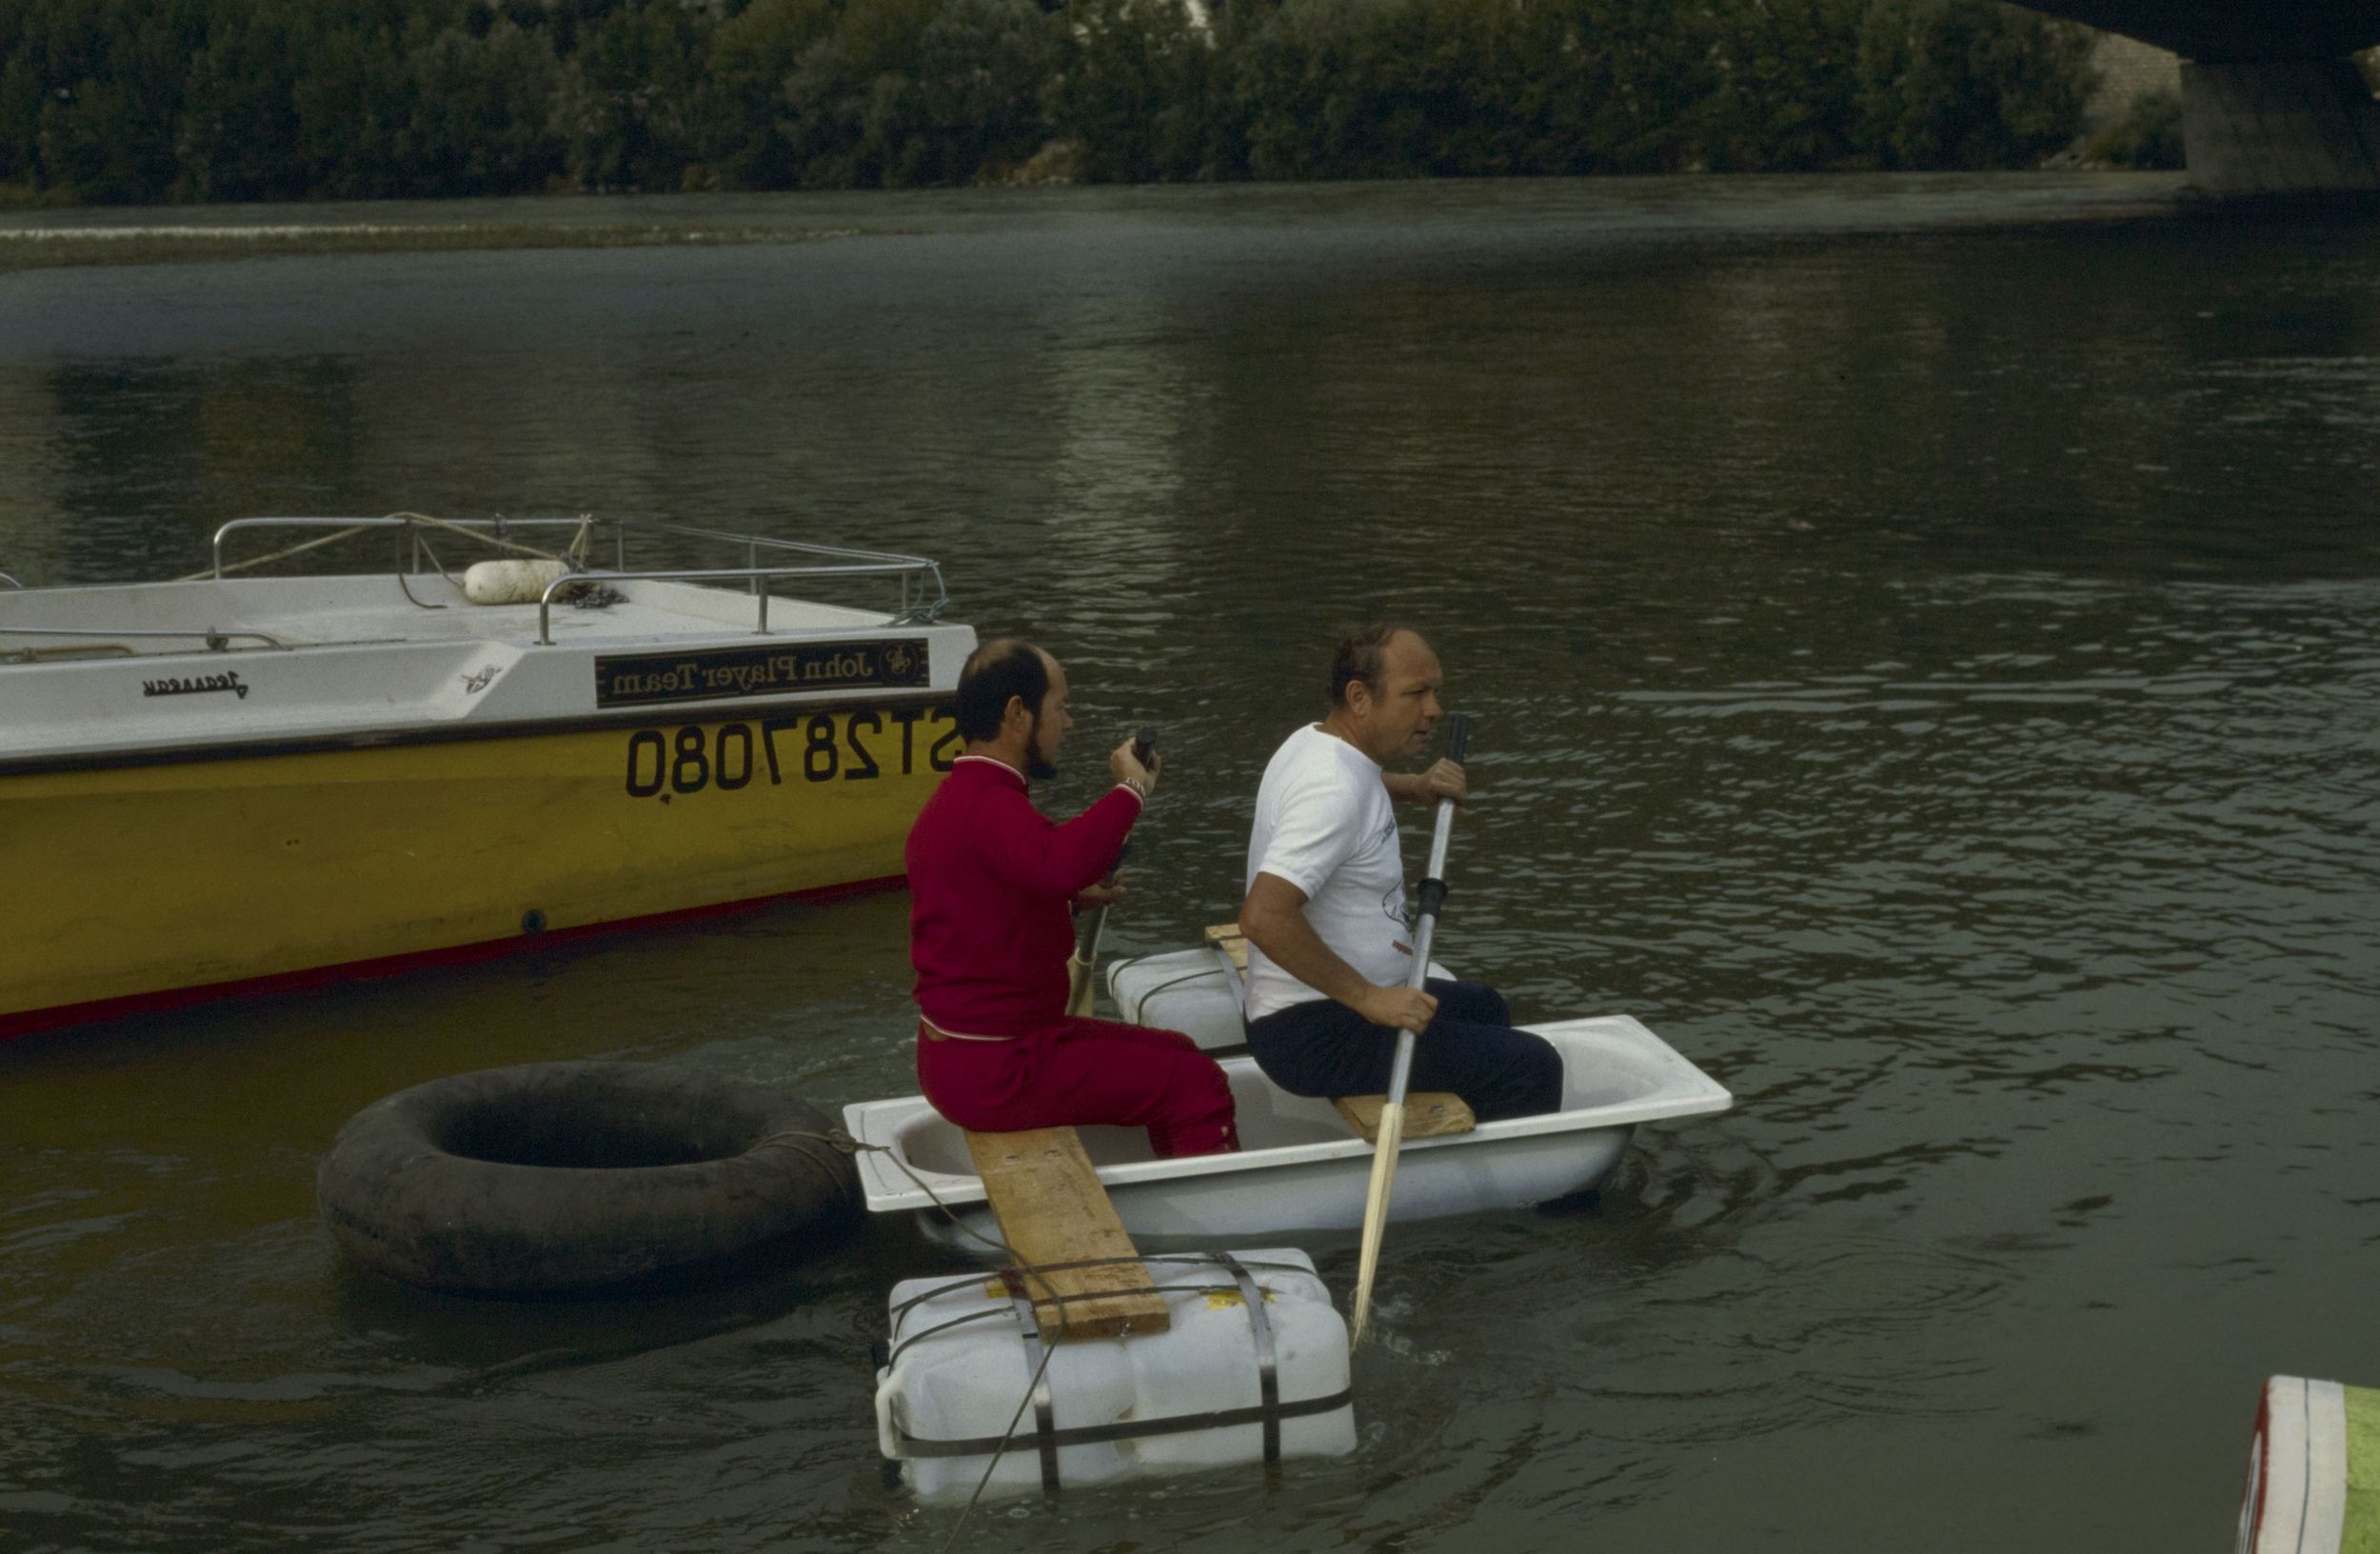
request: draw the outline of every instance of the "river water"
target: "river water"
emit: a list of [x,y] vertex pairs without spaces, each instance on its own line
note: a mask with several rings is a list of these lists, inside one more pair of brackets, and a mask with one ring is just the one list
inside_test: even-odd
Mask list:
[[[23,1550],[567,1550],[1315,1549],[2211,1550],[2229,1547],[2258,1385],[2276,1371],[2380,1385],[2380,1068],[2373,926],[2380,918],[2380,226],[2206,216],[2152,176],[1167,189],[40,214],[0,220],[0,568],[33,584],[172,575],[198,566],[211,525],[248,512],[626,512],[926,552],[943,561],[963,620],[1038,637],[1068,662],[1085,730],[1052,802],[1087,797],[1099,749],[1142,720],[1162,726],[1170,766],[1109,938],[1123,952],[1179,945],[1235,906],[1249,798],[1272,745],[1313,710],[1331,623],[1388,612],[1430,632],[1474,727],[1475,807],[1458,827],[1441,957],[1501,984],[1523,1018],[1631,1012],[1736,1092],[1731,1115],[1644,1130],[1597,1201],[1396,1230],[1383,1262],[1382,1341],[1357,1357],[1357,1455],[956,1513],[920,1510],[879,1478],[866,1357],[893,1281],[954,1265],[907,1225],[869,1226],[790,1269],[673,1297],[542,1305],[432,1298],[343,1267],[312,1211],[314,1165],[348,1114],[408,1083],[503,1062],[601,1055],[680,1063],[779,1084],[826,1105],[909,1089],[902,896],[778,909],[505,962],[28,1040],[0,1049],[0,1545]],[[1353,1240],[1309,1243],[1343,1301]]]

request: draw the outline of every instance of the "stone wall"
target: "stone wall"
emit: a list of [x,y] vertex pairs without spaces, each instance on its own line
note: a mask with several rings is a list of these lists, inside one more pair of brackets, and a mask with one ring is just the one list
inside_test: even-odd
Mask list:
[[2093,63],[2102,75],[2101,83],[2085,112],[2086,125],[2093,129],[2120,118],[2137,97],[2157,90],[2179,93],[2182,63],[2174,52],[2118,34],[2102,32],[2093,50]]
[[2184,132],[2192,186],[2212,195],[2331,195],[2380,191],[2380,108],[2355,61],[2340,60],[2187,65],[2182,72]]

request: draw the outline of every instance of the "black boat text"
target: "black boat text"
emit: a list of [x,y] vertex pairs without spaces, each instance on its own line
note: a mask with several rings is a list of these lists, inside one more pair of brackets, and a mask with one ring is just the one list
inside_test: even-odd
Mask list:
[[936,773],[949,770],[962,745],[949,708],[914,707],[842,713],[780,714],[763,720],[640,728],[629,733],[625,755],[625,793],[633,798],[666,798],[714,789],[732,792],[748,787],[764,772],[770,787],[799,780],[813,784],[913,775],[921,764]]

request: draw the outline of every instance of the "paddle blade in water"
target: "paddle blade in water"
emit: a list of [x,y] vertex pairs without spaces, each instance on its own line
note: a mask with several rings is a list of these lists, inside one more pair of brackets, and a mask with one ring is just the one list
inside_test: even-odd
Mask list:
[[1405,1120],[1405,1106],[1401,1101],[1382,1106],[1362,1228],[1359,1276],[1350,1331],[1350,1347],[1360,1345],[1365,1335],[1371,1297]]

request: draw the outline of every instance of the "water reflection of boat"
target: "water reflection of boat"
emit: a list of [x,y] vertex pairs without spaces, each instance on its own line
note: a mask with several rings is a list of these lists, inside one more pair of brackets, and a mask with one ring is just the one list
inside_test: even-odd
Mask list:
[[[904,831],[958,743],[942,705],[974,639],[968,627],[934,624],[945,595],[932,561],[664,525],[572,519],[457,524],[407,515],[381,519],[244,519],[218,531],[208,571],[175,582],[33,588],[0,585],[0,840],[13,907],[0,968],[0,1035],[236,990],[501,951],[530,939],[897,879]],[[287,574],[297,552],[336,540],[392,538],[398,560],[380,573],[241,576],[225,552],[233,538],[299,541],[261,559]],[[490,545],[506,557],[449,572],[440,559]],[[868,608],[774,592],[868,592]]]
[[[1564,1107],[1556,1113],[1483,1124],[1471,1131],[1403,1142],[1390,1218],[1416,1220],[1539,1204],[1591,1187],[1616,1164],[1636,1124],[1721,1112],[1733,1105],[1730,1093],[1635,1019],[1625,1016],[1564,1021],[1532,1027],[1560,1049],[1565,1067]],[[1237,1101],[1241,1152],[1168,1160],[1151,1158],[1144,1130],[1085,1126],[1077,1129],[1125,1229],[1136,1237],[1240,1238],[1301,1230],[1352,1230],[1361,1225],[1373,1147],[1353,1133],[1330,1102],[1288,1096],[1267,1082],[1249,1057],[1221,1058]],[[963,1134],[917,1096],[847,1106],[844,1126],[864,1147],[859,1157],[865,1205],[876,1213],[925,1210],[932,1229],[936,1202],[959,1209],[971,1230],[994,1233]]]

